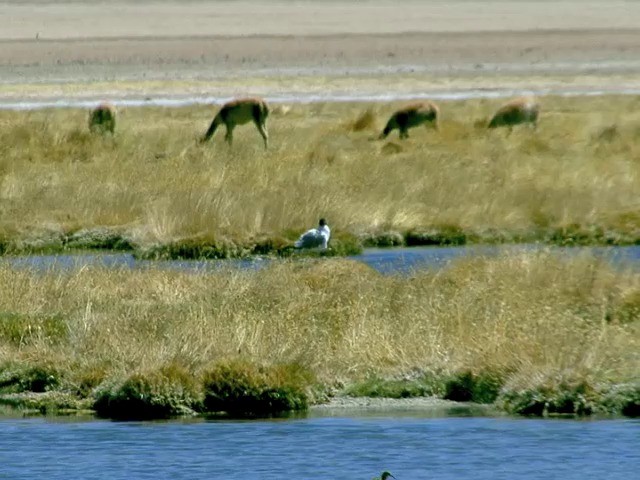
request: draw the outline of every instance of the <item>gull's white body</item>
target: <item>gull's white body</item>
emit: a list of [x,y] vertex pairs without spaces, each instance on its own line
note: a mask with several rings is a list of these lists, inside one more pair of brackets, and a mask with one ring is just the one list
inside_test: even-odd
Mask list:
[[294,245],[297,248],[318,248],[325,249],[327,248],[331,233],[328,224],[317,228],[311,229],[301,235]]

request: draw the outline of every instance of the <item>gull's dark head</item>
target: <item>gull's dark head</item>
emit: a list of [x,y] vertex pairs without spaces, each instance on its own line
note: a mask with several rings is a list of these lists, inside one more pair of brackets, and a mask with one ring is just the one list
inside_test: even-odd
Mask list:
[[326,226],[327,225],[326,222],[325,218],[320,218],[319,222],[319,226],[322,227]]

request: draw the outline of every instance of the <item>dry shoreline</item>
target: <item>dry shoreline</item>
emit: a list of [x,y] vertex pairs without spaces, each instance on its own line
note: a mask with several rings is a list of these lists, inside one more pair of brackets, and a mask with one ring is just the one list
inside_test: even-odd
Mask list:
[[415,73],[436,77],[484,77],[500,85],[500,76],[562,76],[567,78],[608,74],[633,75],[640,72],[640,31],[636,30],[560,30],[556,31],[500,32],[460,32],[440,34],[429,32],[315,36],[172,37],[102,39],[98,38],[54,40],[0,40],[0,84],[56,84],[72,82],[157,81],[206,81],[237,77],[243,78],[242,84],[256,77],[282,78],[282,85],[288,84],[287,77],[309,76],[336,77],[378,73],[389,75]]
[[363,2],[294,2],[285,1],[185,2],[151,0],[142,2],[79,2],[55,1],[0,2],[0,87],[4,96],[18,85],[51,86],[78,83],[90,87],[97,82],[109,83],[118,91],[118,82],[129,82],[137,93],[146,93],[149,82],[213,82],[228,79],[230,96],[250,90],[261,77],[272,80],[265,93],[288,89],[299,77],[314,77],[321,85],[323,80],[359,76],[394,79],[397,75],[416,74],[433,83],[450,80],[476,82],[498,86],[505,85],[505,76],[519,78],[522,83],[540,85],[552,82],[578,82],[613,75],[635,78],[640,70],[640,5],[627,2],[595,2],[523,0],[516,2],[495,1],[405,2],[402,10],[389,0]]
[[541,0],[448,0],[404,0],[401,6],[391,0],[348,1],[324,1],[320,4],[313,1],[261,0],[201,0],[179,1],[168,0],[116,1],[111,2],[95,1],[43,0],[9,1],[0,2],[0,22],[3,26],[0,38],[13,39],[46,38],[67,38],[147,36],[224,35],[238,36],[254,34],[327,35],[346,33],[395,33],[411,31],[436,32],[552,30],[557,29],[614,29],[637,28],[640,6],[636,2],[585,0],[560,0],[552,2]]

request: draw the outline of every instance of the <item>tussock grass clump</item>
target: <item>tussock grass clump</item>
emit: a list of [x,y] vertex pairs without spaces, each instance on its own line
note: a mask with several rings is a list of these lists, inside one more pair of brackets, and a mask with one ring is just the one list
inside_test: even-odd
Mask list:
[[[595,388],[590,383],[588,379],[572,377],[572,372],[568,372],[568,378],[567,373],[554,376],[537,376],[533,379],[524,379],[524,386],[518,386],[517,380],[505,386],[501,393],[498,401],[503,409],[510,413],[533,416],[566,415],[576,415],[580,416],[589,415],[598,410],[600,396]],[[619,409],[616,413],[623,413]]]
[[96,389],[94,408],[97,414],[104,417],[120,419],[151,419],[168,418],[176,416],[193,414],[201,402],[201,390],[199,385],[188,372],[178,365],[169,365],[154,371],[142,372],[132,374],[122,381],[116,381],[106,382]]
[[264,236],[261,237],[252,241],[253,245],[251,252],[256,255],[266,255],[275,254],[283,256],[286,256],[292,253],[293,249],[293,244],[296,238],[296,234],[287,237],[279,236],[272,237]]
[[204,410],[211,413],[223,412],[236,417],[276,415],[291,411],[306,410],[308,406],[308,396],[307,392],[314,380],[313,374],[299,365],[294,364],[263,367],[251,363],[237,361],[217,365],[204,374]]
[[402,153],[405,149],[400,144],[392,141],[388,141],[381,147],[380,151],[383,155],[388,156],[396,155]]
[[24,393],[8,394],[0,395],[0,404],[9,407],[20,410],[24,413],[36,413],[44,415],[52,415],[75,414],[82,412],[91,413],[91,403],[88,399],[80,398],[71,393],[59,391],[46,391],[48,392],[36,393],[28,392]]
[[594,133],[593,139],[594,143],[605,142],[610,142],[614,141],[619,138],[620,134],[619,128],[616,124],[608,126],[601,128],[595,135]]
[[234,243],[235,242],[225,239],[221,240],[197,238],[189,238],[181,240],[175,241],[164,244],[159,244],[151,246],[135,252],[136,257],[147,260],[195,259],[219,259],[248,256],[251,252],[250,250]]
[[10,238],[0,242],[0,254],[26,255],[39,254],[52,254],[66,252],[72,250],[97,250],[120,251],[131,251],[137,247],[133,241],[116,229],[101,227],[67,231],[66,232],[59,229],[37,229],[24,236],[14,235]]
[[348,232],[338,231],[331,237],[327,251],[321,251],[321,256],[343,256],[356,255],[362,253],[363,248],[362,243],[358,237]]
[[14,393],[29,392],[40,393],[52,390],[61,385],[61,372],[54,366],[47,362],[35,363],[6,362],[0,368],[0,392],[5,393]]
[[464,371],[451,375],[445,380],[443,398],[450,400],[462,402],[472,402],[485,404],[494,402],[498,396],[501,387],[504,381],[504,374],[488,370],[477,373],[470,371]]
[[379,232],[371,232],[361,235],[360,238],[364,246],[369,247],[386,247],[401,246],[405,244],[405,238],[402,233],[395,231],[383,231]]
[[463,245],[467,243],[468,239],[468,235],[457,225],[441,225],[429,230],[411,230],[405,234],[405,242],[407,246],[443,245]]
[[616,302],[616,305],[612,306],[607,313],[606,320],[610,322],[625,324],[632,324],[640,319],[640,285],[636,285],[628,288],[621,292]]
[[366,130],[377,130],[377,119],[376,114],[373,108],[369,107],[361,112],[355,119],[351,121],[346,124],[346,129],[350,131],[356,132],[360,132]]
[[637,243],[639,239],[634,236],[630,236],[613,231],[604,231],[600,226],[570,224],[550,231],[547,237],[549,242],[554,244],[567,246],[584,245],[621,245]]
[[495,402],[504,381],[504,375],[496,372],[486,371],[475,373],[469,370],[453,373],[442,370],[435,372],[429,372],[416,375],[405,376],[404,378],[383,378],[374,376],[349,386],[344,390],[346,395],[357,397],[372,397],[405,398],[428,396],[435,396],[445,399],[460,402],[470,402],[486,404]]
[[640,417],[640,382],[626,384],[616,385],[609,388],[603,393],[602,403],[607,411],[616,413],[631,417]]
[[433,396],[443,397],[444,391],[444,382],[442,376],[427,374],[414,378],[409,378],[391,379],[374,376],[348,386],[344,391],[345,395],[356,397],[389,398],[407,398]]
[[102,227],[98,228],[82,229],[67,235],[64,240],[63,244],[65,249],[98,250],[96,249],[106,250],[127,251],[132,250],[136,247],[131,240],[125,237],[120,233],[111,229]]

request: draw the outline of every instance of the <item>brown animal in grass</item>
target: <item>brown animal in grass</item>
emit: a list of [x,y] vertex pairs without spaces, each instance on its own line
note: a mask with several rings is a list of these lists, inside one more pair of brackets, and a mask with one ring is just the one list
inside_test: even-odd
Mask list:
[[517,98],[501,106],[488,123],[488,128],[492,129],[503,126],[508,126],[510,132],[515,125],[522,124],[528,124],[535,128],[537,127],[537,123],[540,111],[540,107],[537,101],[533,98]]
[[269,107],[263,99],[257,98],[244,98],[234,100],[224,104],[213,120],[205,135],[201,138],[201,142],[205,142],[211,138],[219,126],[223,124],[226,126],[226,133],[225,138],[231,147],[233,139],[233,131],[235,127],[253,121],[264,141],[265,150],[268,146],[268,134],[266,125],[266,121],[269,114]]
[[392,130],[399,129],[399,138],[408,138],[408,129],[414,127],[424,124],[428,126],[431,126],[437,130],[439,129],[439,108],[432,102],[425,101],[409,105],[395,112],[391,117],[379,137],[379,139],[383,139],[387,137]]
[[90,131],[101,133],[109,132],[113,134],[115,129],[116,121],[116,109],[112,104],[106,103],[101,103],[90,112],[88,123]]

